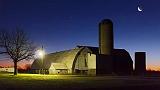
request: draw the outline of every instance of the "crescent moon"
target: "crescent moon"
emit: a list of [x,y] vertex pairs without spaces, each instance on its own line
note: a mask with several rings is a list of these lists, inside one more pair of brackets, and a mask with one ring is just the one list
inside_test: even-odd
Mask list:
[[138,5],[138,11],[141,12],[142,12],[142,10]]

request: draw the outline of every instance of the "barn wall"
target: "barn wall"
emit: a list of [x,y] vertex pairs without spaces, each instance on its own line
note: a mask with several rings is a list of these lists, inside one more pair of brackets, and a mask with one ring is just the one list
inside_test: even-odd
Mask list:
[[96,55],[94,54],[88,53],[88,74],[91,75],[95,75],[96,73]]
[[85,75],[88,74],[88,53],[92,53],[91,52],[88,48],[85,48],[77,54],[78,56],[75,61],[75,66],[73,75],[74,74],[81,74]]
[[53,66],[52,64],[51,67],[49,69],[49,74],[56,74],[57,72]]
[[66,66],[62,63],[52,63],[49,69],[49,74],[68,74],[68,70]]
[[50,68],[49,70],[49,74],[69,74],[68,71],[69,70],[63,69],[65,70],[61,69],[55,69],[51,68],[53,69]]
[[96,55],[91,53],[89,49],[87,48],[83,50],[79,55],[76,62],[75,67],[75,73],[78,74],[84,74],[93,75],[91,74],[95,75],[96,73]]
[[81,73],[81,71],[85,73],[84,71],[88,70],[88,63],[87,65],[88,61],[87,54],[87,50],[85,48],[83,51],[82,50],[80,54],[79,54],[75,64],[75,70],[79,70],[78,71],[77,73]]

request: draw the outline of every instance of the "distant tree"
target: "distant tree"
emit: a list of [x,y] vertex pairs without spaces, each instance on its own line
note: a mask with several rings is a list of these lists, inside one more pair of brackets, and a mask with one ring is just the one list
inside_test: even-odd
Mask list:
[[5,54],[9,55],[9,57],[13,60],[14,66],[14,75],[17,75],[18,72],[17,67],[17,62],[24,60],[27,60],[32,59],[36,48],[35,47],[32,42],[28,39],[25,32],[19,28],[15,28],[17,29],[13,32],[10,32],[6,30],[1,30],[0,33],[0,54]]

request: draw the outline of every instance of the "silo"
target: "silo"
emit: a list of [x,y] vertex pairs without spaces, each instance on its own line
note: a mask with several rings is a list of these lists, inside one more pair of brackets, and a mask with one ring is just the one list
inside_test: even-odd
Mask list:
[[146,53],[144,52],[135,52],[135,74],[138,75],[144,75],[146,71]]
[[113,45],[113,25],[112,21],[108,19],[106,19],[102,20],[99,24],[99,55],[97,57],[98,59],[96,61],[96,71],[97,75],[108,74],[112,74],[113,72],[113,61],[112,57]]
[[106,19],[102,20],[99,24],[99,53],[105,55],[111,55],[114,45],[113,42],[114,44],[113,37],[113,25],[112,21],[108,19]]

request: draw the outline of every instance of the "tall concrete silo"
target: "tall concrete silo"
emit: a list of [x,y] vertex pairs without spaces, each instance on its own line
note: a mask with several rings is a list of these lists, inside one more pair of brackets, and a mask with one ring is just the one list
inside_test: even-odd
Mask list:
[[145,75],[146,71],[146,52],[135,52],[135,74],[138,75]]
[[112,21],[108,19],[106,19],[102,20],[99,24],[99,53],[102,54],[107,55],[111,55],[112,51],[114,47],[113,32],[113,25]]
[[113,25],[112,21],[108,19],[106,19],[102,20],[99,24],[99,51],[98,60],[96,62],[96,71],[97,75],[106,74],[112,74],[113,72],[113,64],[112,53],[114,44],[112,43],[114,42],[113,39]]

